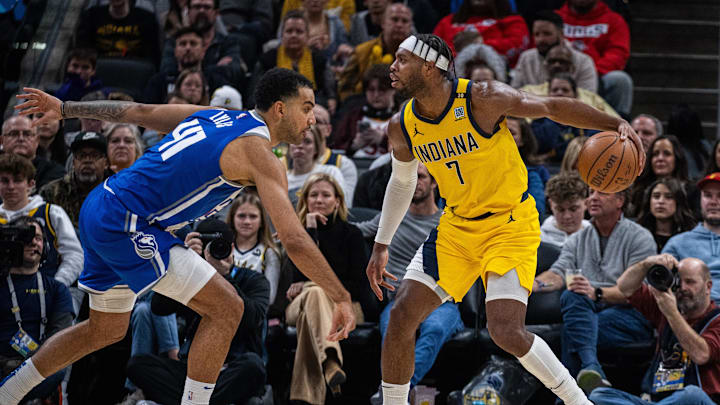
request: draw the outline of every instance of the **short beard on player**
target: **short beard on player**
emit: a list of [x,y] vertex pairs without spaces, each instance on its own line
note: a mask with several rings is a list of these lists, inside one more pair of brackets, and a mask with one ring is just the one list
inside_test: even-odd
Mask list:
[[403,99],[408,99],[417,96],[420,92],[424,86],[423,80],[419,73],[420,72],[415,72],[404,82],[404,86],[396,91]]

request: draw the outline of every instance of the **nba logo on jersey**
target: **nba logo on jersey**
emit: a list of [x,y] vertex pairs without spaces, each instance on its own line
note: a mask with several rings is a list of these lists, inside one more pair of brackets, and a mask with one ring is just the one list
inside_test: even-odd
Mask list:
[[465,118],[465,113],[464,108],[463,106],[459,106],[455,108],[454,109],[455,120],[457,120],[455,121]]
[[158,250],[158,245],[153,235],[141,232],[137,232],[131,235],[131,241],[133,242],[135,251],[137,255],[144,259],[148,260],[154,257]]

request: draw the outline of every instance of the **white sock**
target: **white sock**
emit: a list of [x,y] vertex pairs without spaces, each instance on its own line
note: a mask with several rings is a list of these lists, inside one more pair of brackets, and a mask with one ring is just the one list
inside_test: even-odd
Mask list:
[[186,381],[182,398],[181,405],[208,405],[215,386],[215,384],[205,383],[196,381],[186,376]]
[[32,362],[32,359],[28,359],[4,379],[0,384],[0,404],[7,405],[14,405],[19,403],[22,398],[45,379],[37,370]]
[[531,373],[540,380],[543,384],[568,405],[590,405],[591,403],[587,398],[582,390],[578,386],[574,378],[571,377],[568,371],[555,355],[545,341],[535,334],[532,346],[526,354],[518,359],[525,369]]
[[401,385],[397,384],[393,384],[382,381],[381,386],[383,397],[383,405],[408,405],[408,397],[410,389],[410,382]]

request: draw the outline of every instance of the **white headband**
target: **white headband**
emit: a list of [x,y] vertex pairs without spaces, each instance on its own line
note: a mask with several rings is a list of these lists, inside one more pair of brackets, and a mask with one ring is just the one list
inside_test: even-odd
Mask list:
[[445,56],[440,54],[439,51],[433,48],[428,44],[419,39],[413,35],[411,35],[402,42],[399,47],[413,53],[422,59],[429,62],[434,62],[436,67],[444,71],[447,71],[449,66],[449,60]]

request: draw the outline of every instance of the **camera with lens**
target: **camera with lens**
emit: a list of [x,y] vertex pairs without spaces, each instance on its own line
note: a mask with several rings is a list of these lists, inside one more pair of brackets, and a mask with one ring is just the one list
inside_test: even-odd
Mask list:
[[669,269],[664,266],[656,263],[655,265],[651,266],[646,275],[646,280],[651,286],[660,291],[664,292],[670,290],[674,292],[680,287],[680,278],[676,267]]
[[220,232],[216,232],[212,233],[201,233],[199,236],[203,243],[203,252],[207,246],[209,252],[212,257],[218,260],[226,259],[232,252],[232,246],[231,242],[224,238],[223,234]]
[[23,256],[25,246],[31,243],[35,236],[35,228],[32,226],[0,226],[0,269],[4,270],[13,267],[17,267],[23,265]]

